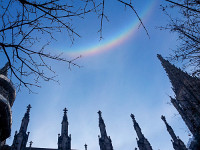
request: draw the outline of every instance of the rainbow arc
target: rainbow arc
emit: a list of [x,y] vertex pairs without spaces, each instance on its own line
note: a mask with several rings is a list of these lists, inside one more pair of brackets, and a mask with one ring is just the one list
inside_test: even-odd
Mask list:
[[[139,25],[140,27],[140,22],[137,18],[137,20],[135,20],[125,29],[116,36],[111,38],[108,40],[99,44],[91,46],[86,48],[82,48],[74,50],[67,51],[68,54],[73,56],[77,55],[88,56],[94,55],[107,51],[112,50],[116,47],[122,44],[126,41],[130,39],[131,38],[136,35],[136,30],[137,32]],[[145,21],[148,17],[154,7],[155,1],[156,0],[154,0],[150,2],[149,3],[143,11],[141,15],[140,15],[143,21],[145,22]]]

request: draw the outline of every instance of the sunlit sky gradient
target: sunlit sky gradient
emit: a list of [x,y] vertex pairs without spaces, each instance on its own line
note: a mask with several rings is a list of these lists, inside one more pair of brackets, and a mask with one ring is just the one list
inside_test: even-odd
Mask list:
[[[76,61],[82,68],[72,67],[71,72],[66,64],[58,62],[49,62],[57,73],[60,84],[52,82],[41,82],[42,88],[34,89],[38,94],[29,94],[26,89],[22,89],[17,95],[13,108],[13,117],[12,134],[7,143],[11,145],[15,130],[19,130],[22,118],[26,110],[26,105],[31,104],[32,106],[28,131],[30,131],[29,141],[33,141],[33,147],[38,147],[57,148],[57,136],[60,132],[64,106],[68,108],[69,132],[72,136],[72,148],[82,150],[84,149],[84,144],[87,143],[89,150],[95,150],[99,149],[98,138],[99,132],[97,111],[101,109],[103,118],[105,122],[108,135],[112,138],[114,150],[130,150],[137,147],[136,140],[136,136],[130,114],[134,114],[145,136],[149,141],[154,149],[168,150],[172,149],[171,139],[160,116],[165,115],[168,122],[172,126],[176,133],[186,144],[189,138],[187,129],[174,107],[168,104],[169,100],[169,95],[174,97],[169,80],[156,55],[158,52],[164,56],[168,56],[171,51],[170,49],[176,48],[176,35],[172,34],[167,31],[161,31],[155,28],[166,24],[169,19],[165,16],[160,8],[161,0],[134,0],[135,8],[139,13],[150,35],[150,40],[142,27],[138,29],[138,21],[132,10],[126,8],[117,1],[106,1],[105,11],[109,19],[109,22],[104,21],[103,32],[104,39],[100,41],[98,31],[100,23],[97,17],[89,16],[84,20],[78,19],[74,19],[74,26],[82,37],[76,39],[73,46],[64,33],[56,34],[57,41],[53,41],[51,45],[48,49],[54,53],[58,53],[63,52],[65,57],[70,58],[82,55],[82,58]],[[115,42],[112,46],[104,47],[107,45],[112,44],[113,40]],[[6,62],[6,59],[1,65]]]

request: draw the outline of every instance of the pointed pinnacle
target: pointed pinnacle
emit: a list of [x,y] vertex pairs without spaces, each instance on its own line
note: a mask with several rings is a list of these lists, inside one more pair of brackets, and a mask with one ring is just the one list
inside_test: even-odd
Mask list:
[[129,115],[131,116],[131,118],[135,120],[135,116],[133,114]]
[[33,142],[31,141],[28,143],[30,144],[29,147],[32,147]]
[[161,118],[163,120],[167,127],[168,126],[170,125],[168,124],[164,115],[162,115]]
[[102,112],[100,110],[97,112],[99,114],[99,118],[101,116]]
[[164,122],[167,128],[167,130],[171,136],[174,141],[178,139],[177,138],[172,128],[167,122],[165,116],[162,115],[161,118]]
[[166,121],[166,120],[165,116],[162,115],[161,118],[165,123]]
[[32,108],[30,104],[27,106],[27,112],[30,112],[31,107]]
[[63,108],[64,114],[66,114],[68,110],[67,111],[66,107],[64,109]]
[[67,115],[67,111],[68,111],[65,107],[63,110],[64,112],[63,119],[62,123],[63,121],[67,121],[68,123]]
[[[169,62],[163,58],[162,55],[158,54],[157,53],[157,58],[160,60],[162,65],[163,65],[164,62]],[[164,68],[165,68],[165,67],[164,66]]]
[[130,115],[134,123],[135,121],[136,123],[135,117],[132,113],[131,115]]
[[163,57],[159,54],[157,54],[157,56],[159,60],[163,59]]
[[169,126],[164,115],[162,115],[161,118],[164,122],[166,125],[167,126]]
[[84,145],[85,149],[86,150],[87,150],[87,144]]

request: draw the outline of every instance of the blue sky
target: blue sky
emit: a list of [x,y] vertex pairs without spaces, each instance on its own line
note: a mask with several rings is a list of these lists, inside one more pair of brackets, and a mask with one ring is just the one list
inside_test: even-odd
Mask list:
[[[21,120],[26,110],[28,104],[32,104],[29,127],[30,134],[29,141],[33,140],[33,147],[40,147],[57,148],[57,134],[60,133],[64,107],[68,107],[69,132],[72,136],[72,148],[79,149],[84,149],[84,144],[88,143],[88,149],[99,149],[98,138],[99,132],[97,111],[101,110],[108,134],[112,140],[114,149],[118,150],[131,149],[137,146],[136,141],[136,134],[134,130],[130,114],[134,114],[144,134],[151,144],[154,149],[158,149],[167,150],[172,149],[171,139],[160,116],[165,115],[167,120],[178,135],[186,144],[189,138],[188,131],[180,116],[174,115],[178,113],[173,106],[168,104],[169,100],[169,95],[174,97],[169,80],[165,72],[156,56],[158,53],[164,56],[168,56],[171,51],[170,49],[176,48],[177,41],[175,35],[166,31],[161,31],[155,28],[166,24],[169,19],[162,12],[160,8],[161,0],[138,0],[134,2],[136,10],[142,15],[146,7],[152,3],[151,8],[143,18],[144,23],[150,35],[150,40],[142,27],[136,30],[132,36],[118,46],[95,55],[85,56],[79,52],[76,56],[83,55],[82,58],[76,61],[82,68],[72,67],[72,71],[68,70],[67,65],[63,63],[50,61],[48,63],[53,67],[57,74],[60,84],[52,82],[41,82],[42,88],[34,89],[38,94],[31,94],[25,89],[18,93],[13,108],[13,117],[12,134],[7,143],[12,143],[14,131],[20,129]],[[105,8],[110,21],[108,22],[104,21],[103,40],[99,41],[99,35],[97,32],[99,28],[99,20],[92,16],[88,16],[85,20],[77,19],[74,20],[74,26],[83,38],[77,38],[72,46],[69,40],[63,32],[55,35],[56,39],[48,49],[55,53],[64,52],[64,56],[68,58],[72,57],[69,52],[79,49],[86,49],[107,42],[114,36],[124,32],[137,19],[133,12],[128,8],[124,11],[124,7],[115,1],[109,2],[105,1],[108,3]]]

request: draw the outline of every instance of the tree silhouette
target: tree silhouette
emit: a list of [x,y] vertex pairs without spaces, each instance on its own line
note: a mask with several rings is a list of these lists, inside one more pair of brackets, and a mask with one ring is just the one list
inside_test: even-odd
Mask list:
[[[100,20],[100,28],[99,26],[100,39],[102,38],[103,24],[104,19],[107,19],[104,10],[105,3],[104,0],[80,0],[77,2],[72,1],[54,0],[39,1],[33,0],[11,0],[7,1],[0,1],[1,22],[0,25],[0,52],[6,57],[11,71],[11,75],[15,77],[18,81],[18,88],[20,89],[21,86],[25,86],[31,91],[31,86],[40,87],[39,80],[42,79],[46,81],[55,80],[55,73],[47,62],[48,59],[68,63],[68,69],[72,66],[81,67],[74,61],[81,57],[80,56],[71,60],[69,60],[62,56],[62,54],[52,54],[52,52],[47,51],[46,48],[54,38],[54,33],[61,32],[66,32],[72,43],[73,44],[75,37],[81,37],[77,31],[73,27],[72,19],[79,17],[84,18],[87,14],[92,13],[98,16]],[[120,3],[131,8],[134,11],[142,25],[148,34],[146,29],[139,16],[135,10],[131,2],[127,3],[123,1],[117,0]],[[45,73],[47,70],[53,73],[52,77]],[[39,45],[40,41],[42,41],[42,47],[38,48],[34,45]],[[48,41],[44,41],[42,37],[48,37]],[[34,79],[30,82],[30,77]]]
[[[189,69],[191,69],[193,75],[199,77],[200,77],[200,1],[198,0],[181,0],[177,1],[165,0],[170,4],[166,6],[163,6],[163,10],[169,17],[171,21],[170,22],[167,26],[163,27],[162,28],[162,29],[166,29],[178,34],[178,39],[180,43],[177,49],[173,50],[173,54],[169,57],[173,60],[179,61],[183,62],[183,66],[184,68],[189,67]],[[168,8],[175,9],[177,9],[177,12],[179,12],[179,17],[177,17],[177,15],[173,17],[173,15],[168,13]]]

